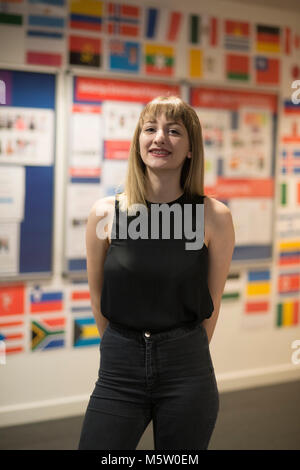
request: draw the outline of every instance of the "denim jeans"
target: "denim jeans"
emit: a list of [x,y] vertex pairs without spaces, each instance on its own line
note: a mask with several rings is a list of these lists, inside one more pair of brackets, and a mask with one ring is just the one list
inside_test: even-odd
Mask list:
[[153,419],[153,432],[155,450],[200,450],[207,449],[215,424],[219,407],[219,396],[205,328],[200,323],[195,327],[186,326],[159,333],[153,333],[149,331],[137,332],[109,323],[100,342],[100,365],[97,382],[89,400],[80,436],[79,450],[135,450],[149,422]]

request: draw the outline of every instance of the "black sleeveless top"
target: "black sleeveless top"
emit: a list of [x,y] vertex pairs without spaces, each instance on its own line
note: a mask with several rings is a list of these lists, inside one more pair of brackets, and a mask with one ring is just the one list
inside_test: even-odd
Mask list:
[[[167,203],[154,203],[147,201],[148,212],[143,204],[143,214],[147,214],[143,222],[148,221],[147,230],[143,232],[143,238],[132,237],[132,227],[137,233],[142,224],[138,224],[137,218],[141,213],[136,211],[136,215],[128,215],[128,211],[120,211],[119,202],[116,194],[114,217],[111,238],[104,265],[104,274],[101,298],[101,312],[110,322],[139,331],[161,332],[176,327],[188,325],[193,326],[210,317],[214,309],[207,283],[208,261],[208,249],[204,242],[204,196],[196,195],[189,199],[185,193],[175,200]],[[161,218],[157,219],[152,211],[155,205],[157,210],[163,206],[164,214],[169,213],[170,234],[166,237]],[[152,226],[159,226],[159,234],[154,239],[151,230]],[[183,231],[178,235],[174,227],[181,227]],[[191,248],[187,249],[187,242]],[[198,233],[198,242],[195,234]]]

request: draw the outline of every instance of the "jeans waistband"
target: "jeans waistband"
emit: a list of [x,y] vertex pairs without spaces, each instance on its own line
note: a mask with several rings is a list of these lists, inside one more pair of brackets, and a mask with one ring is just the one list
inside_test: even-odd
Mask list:
[[109,322],[108,327],[119,332],[125,336],[131,338],[137,339],[138,340],[145,339],[153,341],[160,340],[166,340],[166,339],[179,337],[185,334],[193,331],[202,327],[202,322],[193,322],[193,323],[163,331],[159,332],[152,332],[151,329],[147,329],[140,331],[134,330],[126,327],[117,323]]

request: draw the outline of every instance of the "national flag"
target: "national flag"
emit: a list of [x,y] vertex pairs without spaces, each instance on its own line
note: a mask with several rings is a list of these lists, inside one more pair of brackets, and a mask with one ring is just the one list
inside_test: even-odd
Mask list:
[[249,58],[247,55],[227,54],[226,57],[226,75],[228,79],[235,80],[241,80],[245,81],[249,80],[250,74],[249,62]]
[[277,303],[277,307],[276,324],[277,327],[286,327],[300,324],[300,303],[299,299],[292,299],[283,301]]
[[66,318],[62,317],[59,317],[57,318],[45,318],[37,320],[31,322],[31,349],[32,351],[53,349],[65,347]]
[[140,16],[141,8],[138,6],[109,2],[106,7],[106,30],[107,34],[112,35],[120,35],[132,37],[138,37],[140,34]]
[[100,339],[99,334],[95,320],[93,317],[88,317],[86,318],[78,318],[74,319],[74,323],[73,346],[76,347],[84,347],[97,345],[100,343]]
[[283,150],[282,153],[282,157],[280,161],[281,173],[285,175],[288,174],[290,175],[293,174],[297,175],[300,174],[300,149],[289,149],[287,150]]
[[248,281],[246,289],[246,295],[252,297],[252,296],[269,295],[271,287],[270,280],[270,270],[259,270],[257,271],[248,271]]
[[0,24],[4,24],[8,25],[19,26],[23,25],[24,21],[24,0],[1,0],[0,5]]
[[103,1],[95,0],[71,0],[70,7],[70,27],[76,29],[80,29],[84,30],[102,32],[103,30]]
[[128,72],[138,72],[140,65],[140,44],[135,42],[130,42],[116,39],[110,41],[109,46],[109,65],[111,70],[118,70]]
[[25,289],[23,284],[14,284],[10,285],[0,285],[0,317],[3,316],[24,314],[25,304]]
[[78,285],[79,286],[75,285],[71,287],[70,296],[69,303],[70,301],[70,310],[72,314],[79,313],[88,312],[86,313],[92,312],[90,296],[89,288],[87,284],[82,286]]
[[278,244],[278,264],[281,266],[296,266],[300,265],[300,241],[297,239],[294,240],[292,239],[288,241],[280,241]]
[[249,51],[250,47],[250,26],[248,22],[242,22],[238,21],[226,20],[225,23],[225,30],[224,47],[227,49],[245,51]]
[[101,64],[101,40],[96,38],[77,36],[71,35],[69,38],[69,63],[72,65],[79,65],[93,67],[99,67]]
[[58,290],[50,290],[37,286],[31,290],[30,295],[30,299],[29,310],[31,314],[43,313],[56,312],[62,311],[64,307],[64,296],[62,291]]
[[278,280],[278,284],[277,289],[278,289],[278,293],[283,294],[300,294],[300,271],[296,272],[288,273],[283,273],[279,274]]
[[262,84],[277,85],[279,84],[280,70],[280,63],[279,59],[274,59],[262,56],[255,56],[256,82],[258,84]]
[[182,24],[183,16],[182,12],[175,11],[164,8],[156,9],[158,8],[146,8],[145,29],[145,37],[149,39],[154,39],[158,41],[164,41],[173,42],[178,41],[182,28]]
[[203,54],[202,50],[198,49],[190,49],[189,52],[189,76],[192,78],[202,78],[203,74]]
[[24,322],[23,318],[19,319],[1,318],[0,321],[0,341],[4,341],[5,345],[5,354],[13,354],[25,351],[24,338],[25,340],[24,327]]
[[188,27],[189,35],[189,43],[193,44],[204,45],[214,47],[218,45],[218,22],[217,18],[207,15],[189,14],[189,23]]
[[159,45],[155,44],[145,44],[145,71],[147,75],[169,76],[167,77],[173,76],[174,72],[175,58],[174,52],[174,48],[170,46]]
[[280,27],[274,27],[263,25],[256,25],[256,48],[257,52],[263,52],[280,53]]
[[222,301],[225,300],[233,301],[234,300],[239,300],[241,296],[242,285],[241,284],[241,278],[240,273],[230,273],[227,278],[224,288],[224,291],[222,297]]
[[265,300],[266,301],[246,301],[245,306],[245,313],[248,314],[261,314],[265,313],[265,314],[269,312],[270,305],[269,301]]

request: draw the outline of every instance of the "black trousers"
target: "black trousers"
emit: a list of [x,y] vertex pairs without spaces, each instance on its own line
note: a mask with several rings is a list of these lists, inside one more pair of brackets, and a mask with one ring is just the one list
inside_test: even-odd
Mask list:
[[154,442],[155,450],[200,450],[207,449],[215,424],[219,407],[219,396],[205,328],[200,324],[192,328],[187,326],[160,333],[136,332],[109,323],[100,342],[100,365],[98,378],[88,404],[80,437],[79,450],[135,450],[150,420],[153,420]]

